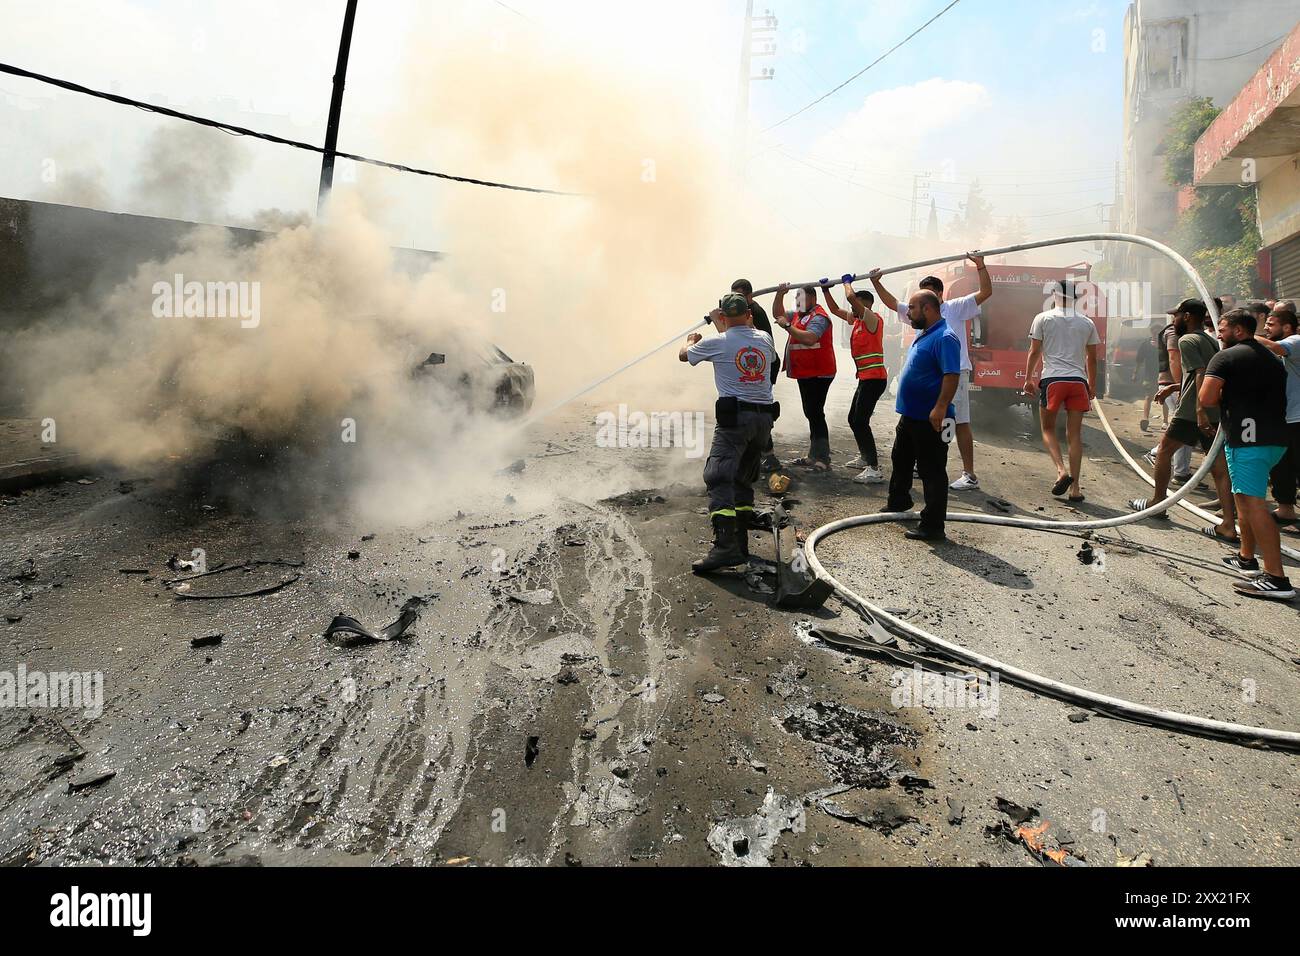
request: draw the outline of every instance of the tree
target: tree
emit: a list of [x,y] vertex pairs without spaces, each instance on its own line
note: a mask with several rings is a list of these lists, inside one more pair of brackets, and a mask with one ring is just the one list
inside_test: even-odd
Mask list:
[[966,202],[960,204],[961,214],[952,224],[954,238],[976,248],[993,227],[993,206],[982,196],[982,189],[978,179],[974,179],[971,184]]
[[1024,219],[1018,215],[1012,215],[1005,221],[1000,232],[998,241],[999,245],[1017,245],[1027,242],[1029,238],[1028,228]]
[[1164,146],[1165,152],[1164,179],[1170,186],[1179,187],[1192,185],[1194,177],[1194,158],[1195,144],[1222,111],[1214,106],[1211,97],[1190,99],[1173,113],[1166,127]]
[[[1252,295],[1257,284],[1257,256],[1263,242],[1257,227],[1255,186],[1209,186],[1196,188],[1195,201],[1178,219],[1169,237],[1170,244],[1192,262],[1213,291]],[[1172,115],[1166,129],[1164,178],[1169,185],[1181,189],[1194,185],[1194,145],[1220,113],[1209,98],[1196,98],[1188,101]]]

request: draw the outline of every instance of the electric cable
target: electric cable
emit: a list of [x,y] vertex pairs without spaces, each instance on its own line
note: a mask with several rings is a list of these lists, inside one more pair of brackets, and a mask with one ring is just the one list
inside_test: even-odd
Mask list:
[[328,151],[323,147],[270,134],[114,94],[96,90],[67,81],[36,73],[8,64],[0,63],[0,72],[50,85],[69,91],[212,128],[232,135],[253,138],[322,155],[328,154],[355,162],[412,174],[465,184],[527,193],[564,196],[580,196],[584,194],[544,188],[515,185],[434,171],[376,159],[341,151]]

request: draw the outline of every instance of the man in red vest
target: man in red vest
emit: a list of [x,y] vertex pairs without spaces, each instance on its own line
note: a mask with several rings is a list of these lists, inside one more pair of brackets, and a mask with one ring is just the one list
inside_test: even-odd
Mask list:
[[854,481],[861,484],[877,484],[885,482],[885,478],[879,467],[877,448],[871,426],[871,418],[880,399],[886,391],[888,380],[883,341],[884,322],[872,309],[876,300],[870,292],[853,290],[851,274],[842,279],[850,311],[841,308],[835,300],[828,280],[823,280],[823,291],[830,313],[851,324],[850,345],[858,381],[848,420],[859,450],[859,457],[848,463],[848,467],[863,469]]
[[796,314],[792,317],[786,314],[784,299],[790,284],[782,284],[776,295],[773,308],[775,321],[789,333],[785,363],[788,375],[798,383],[804,413],[810,428],[810,449],[807,457],[793,463],[810,467],[819,472],[830,471],[831,452],[824,404],[836,374],[833,329],[829,315],[817,304],[816,287],[807,285],[796,293]]

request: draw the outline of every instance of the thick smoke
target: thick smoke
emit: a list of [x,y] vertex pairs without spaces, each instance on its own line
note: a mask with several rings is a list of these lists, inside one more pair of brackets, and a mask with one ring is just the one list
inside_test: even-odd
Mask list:
[[[393,262],[393,238],[372,223],[366,176],[355,190],[337,190],[326,218],[314,224],[270,223],[284,227],[254,246],[199,229],[169,261],[147,263],[90,309],[56,316],[20,342],[32,415],[57,418],[83,457],[134,469],[154,469],[211,455],[219,440],[235,434],[261,447],[295,450],[295,459],[354,457],[351,475],[370,479],[362,498],[403,519],[449,481],[487,493],[480,477],[519,452],[533,436],[470,406],[445,385],[490,342],[537,368],[540,403],[571,391],[704,314],[738,273],[759,270],[744,250],[760,247],[752,222],[726,197],[731,158],[722,139],[706,130],[685,91],[627,79],[630,71],[572,55],[518,59],[511,71],[487,71],[464,45],[411,66],[412,89],[431,91],[407,103],[391,123],[390,148],[489,178],[558,185],[584,193],[581,198],[537,196],[463,186],[439,186],[437,196],[409,188],[446,227],[446,257],[428,274],[414,277]],[[227,136],[183,128],[157,136],[139,174],[138,200],[174,218],[214,219],[238,176],[241,155]],[[677,365],[670,350],[600,394],[597,410],[627,403],[646,412],[704,407],[712,376]],[[170,289],[194,281],[256,291],[258,315],[188,315]],[[441,95],[473,68],[476,91],[450,110]],[[447,353],[451,365],[429,377],[411,371],[431,350]],[[677,454],[670,467],[699,469]]]
[[226,201],[238,177],[248,163],[248,154],[233,136],[205,127],[187,124],[162,126],[149,137],[136,176],[130,199],[132,208],[144,215],[162,216],[189,221],[214,221],[225,213]]

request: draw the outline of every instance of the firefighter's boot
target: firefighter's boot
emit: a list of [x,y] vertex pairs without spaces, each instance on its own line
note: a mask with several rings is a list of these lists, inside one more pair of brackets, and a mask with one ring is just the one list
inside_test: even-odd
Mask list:
[[753,522],[754,514],[753,510],[738,509],[736,522],[737,526],[737,547],[747,564],[750,559],[750,533]]
[[747,560],[738,543],[737,517],[728,515],[715,515],[712,520],[714,532],[714,544],[707,556],[693,565],[693,572],[698,575],[708,574],[715,571],[745,565]]

